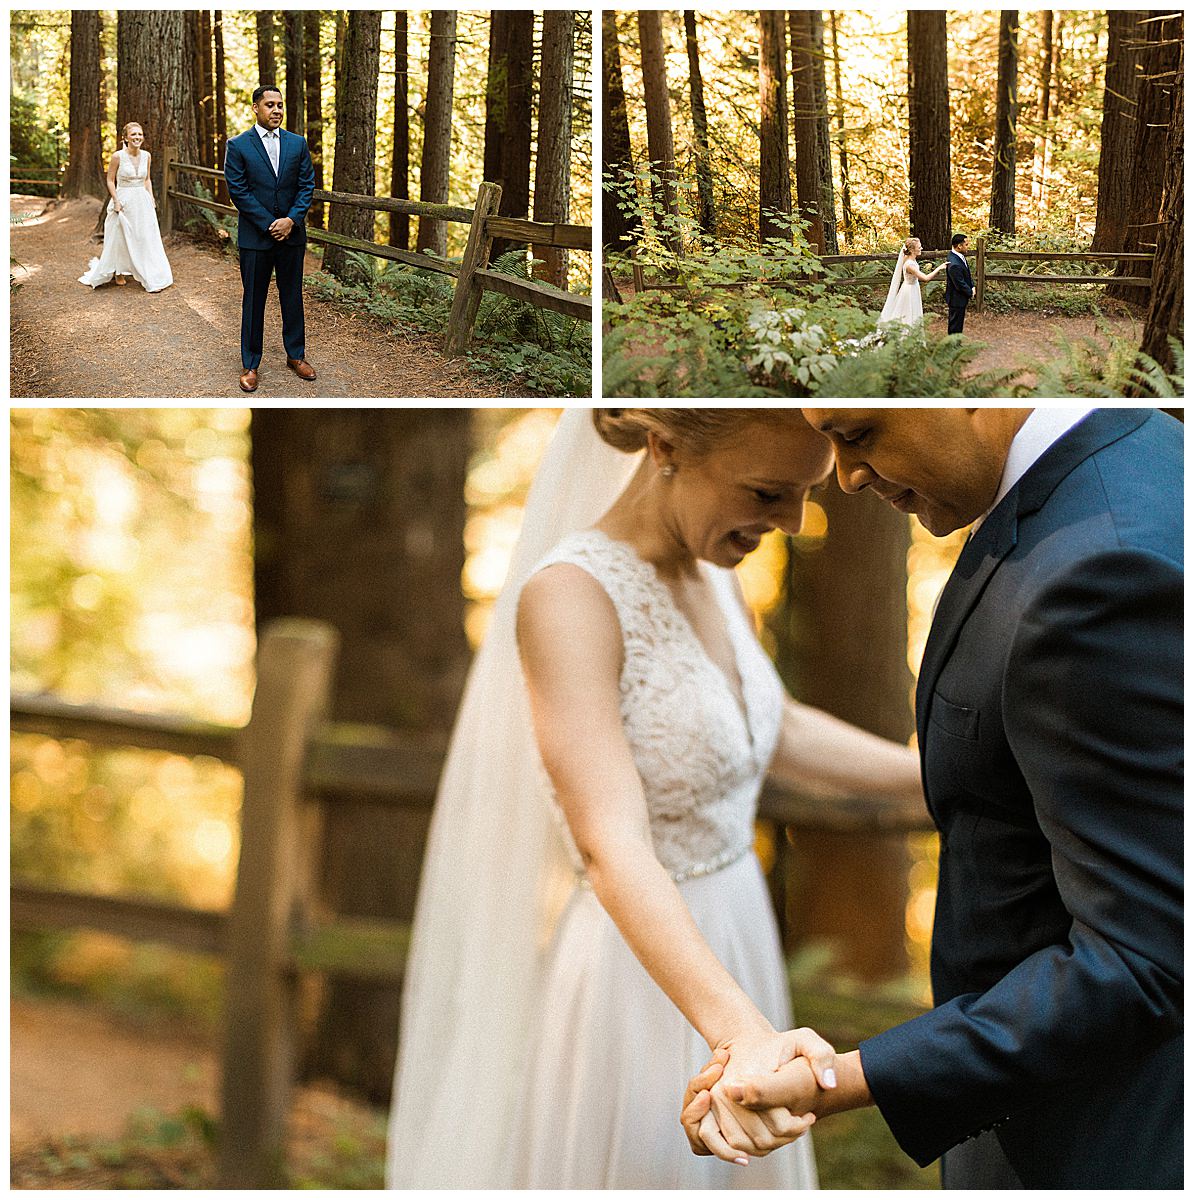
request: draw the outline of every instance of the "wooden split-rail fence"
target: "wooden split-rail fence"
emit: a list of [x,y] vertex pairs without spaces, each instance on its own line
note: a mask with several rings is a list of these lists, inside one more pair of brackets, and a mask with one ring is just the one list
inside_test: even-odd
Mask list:
[[[978,238],[974,255],[975,311],[984,311],[987,285],[992,282],[1035,285],[1058,284],[1098,284],[1147,288],[1152,288],[1151,269],[1155,259],[1155,253],[1119,252],[1065,252],[996,251],[987,249],[985,238]],[[1048,262],[1147,262],[1150,266],[1150,275],[1072,275],[1030,274],[1014,271],[991,271],[988,264],[1001,261]],[[887,286],[890,282],[890,273],[832,277],[823,270],[817,270],[812,276],[774,281],[761,279],[699,282],[691,286],[697,289],[739,288],[761,283],[795,287],[814,280],[828,286]],[[878,262],[890,265],[896,254],[895,250],[876,253],[819,256],[820,268],[848,264]],[[633,262],[632,267],[635,291],[691,291],[689,284],[648,281],[641,263]],[[945,258],[949,250],[922,250],[922,259],[936,261]]]
[[[435,256],[351,237],[308,225],[308,239],[455,278],[454,298],[445,338],[445,351],[452,356],[465,353],[470,345],[482,296],[486,291],[501,294],[580,320],[592,322],[592,297],[563,290],[541,281],[521,278],[491,270],[490,256],[495,238],[527,243],[535,247],[593,252],[592,227],[503,217],[497,213],[501,195],[501,185],[482,181],[473,208],[316,189],[312,201],[468,224],[470,230],[460,265]],[[222,183],[223,170],[178,161],[175,150],[167,148],[164,159],[166,201],[163,206],[162,234],[173,230],[175,203],[185,203],[230,216],[238,213],[234,207],[178,188],[178,175],[190,174]]]
[[[427,744],[382,728],[332,725],[326,719],[338,648],[336,631],[321,622],[293,619],[275,622],[264,633],[258,649],[257,681],[250,719],[243,729],[66,703],[48,696],[12,696],[11,730],[82,741],[98,747],[129,747],[213,757],[239,767],[243,776],[239,859],[234,900],[229,911],[205,911],[145,898],[107,896],[11,882],[11,927],[17,931],[88,929],[223,957],[225,972],[219,1127],[219,1186],[226,1188],[269,1188],[285,1182],[284,1133],[295,1078],[300,979],[306,972],[393,983],[402,979],[409,938],[409,924],[347,918],[321,909],[315,896],[325,805],[364,801],[427,810],[433,801],[445,746]],[[782,898],[790,876],[790,844],[782,828],[855,833],[901,833],[931,829],[924,806],[898,808],[866,798],[816,799],[769,785],[760,802],[760,817],[776,826],[776,860],[771,872],[773,893]],[[782,928],[787,905],[777,904]]]

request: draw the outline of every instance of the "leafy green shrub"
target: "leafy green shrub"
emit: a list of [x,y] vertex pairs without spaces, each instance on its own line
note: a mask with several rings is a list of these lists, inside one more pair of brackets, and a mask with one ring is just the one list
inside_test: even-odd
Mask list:
[[1090,336],[1075,339],[1058,335],[1054,341],[1058,354],[1042,364],[1032,393],[1033,397],[1071,396],[1094,397],[1133,397],[1174,398],[1184,395],[1184,351],[1181,343],[1175,338],[1168,339],[1175,359],[1171,373],[1127,339],[1111,336],[1104,331],[1106,340]]

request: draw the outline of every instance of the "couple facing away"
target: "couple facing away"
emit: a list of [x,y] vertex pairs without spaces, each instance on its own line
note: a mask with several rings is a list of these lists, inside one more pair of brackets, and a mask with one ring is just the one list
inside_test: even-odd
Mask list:
[[[252,93],[255,126],[227,142],[224,172],[229,195],[238,212],[237,242],[243,290],[240,389],[255,392],[263,349],[265,306],[271,278],[276,275],[287,364],[303,381],[314,381],[317,373],[306,359],[302,282],[306,242],[305,221],[314,193],[315,173],[306,139],[282,128],[284,101],[275,85],[262,85]],[[114,154],[106,178],[111,200],[106,218],[103,252],[79,281],[95,288],[113,280],[122,285],[130,274],[150,293],[172,285],[173,277],[162,245],[141,125],[130,123],[123,131],[123,148]]]
[[[843,1110],[876,1104],[902,1149],[921,1166],[940,1158],[947,1188],[1176,1188],[1182,1186],[1182,428],[1158,409],[887,409],[568,409],[534,480],[508,579],[469,677],[436,801],[407,966],[386,1178],[393,1188],[816,1188],[812,1124]],[[793,1018],[776,922],[752,840],[757,796],[765,775],[798,788],[925,801],[941,836],[932,957],[933,1009],[842,1054]],[[871,491],[939,536],[969,526],[972,533],[940,598],[920,671],[916,707],[919,755],[790,699],[758,641],[733,570],[770,530],[798,533],[807,494],[835,465],[845,492]]]
[[958,233],[951,238],[951,250],[945,262],[926,275],[917,264],[923,248],[920,239],[913,237],[908,238],[899,255],[879,321],[879,325],[895,323],[911,326],[924,319],[920,283],[931,282],[944,272],[946,276],[945,294],[948,312],[947,334],[962,334],[966,309],[976,290],[966,258],[968,236]]

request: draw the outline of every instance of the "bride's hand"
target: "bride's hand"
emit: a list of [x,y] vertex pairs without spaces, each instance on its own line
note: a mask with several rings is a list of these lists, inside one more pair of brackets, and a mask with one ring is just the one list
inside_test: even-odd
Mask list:
[[700,1132],[704,1141],[717,1156],[728,1161],[740,1161],[742,1154],[765,1155],[803,1135],[814,1122],[815,1115],[781,1108],[753,1112],[734,1102],[726,1093],[726,1088],[752,1075],[769,1074],[800,1056],[808,1060],[811,1091],[837,1085],[833,1073],[835,1054],[832,1046],[809,1028],[779,1034],[772,1030],[754,1032],[731,1039],[725,1044],[730,1052],[730,1060],[721,1078],[711,1089],[711,1110],[701,1121]]

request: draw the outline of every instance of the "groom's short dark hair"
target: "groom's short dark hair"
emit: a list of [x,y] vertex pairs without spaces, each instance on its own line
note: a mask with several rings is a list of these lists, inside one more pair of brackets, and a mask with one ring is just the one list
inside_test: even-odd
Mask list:
[[252,94],[252,103],[256,104],[266,92],[275,92],[282,96],[281,88],[274,84],[264,84],[257,87]]
[[951,246],[956,247],[967,240],[967,236],[963,233],[955,233],[951,240]]

